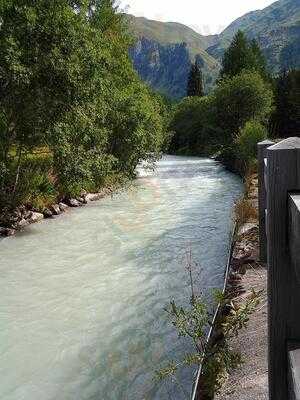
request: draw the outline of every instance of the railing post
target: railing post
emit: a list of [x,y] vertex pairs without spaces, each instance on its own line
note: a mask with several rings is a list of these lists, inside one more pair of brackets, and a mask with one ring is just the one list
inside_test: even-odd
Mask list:
[[293,272],[288,247],[288,191],[300,190],[300,138],[290,138],[267,148],[267,208],[268,212],[267,227],[268,284],[269,342],[269,400],[288,400],[288,379],[287,375],[288,367],[286,343],[291,333],[290,327],[291,307],[293,294],[290,290],[293,286]]
[[267,261],[267,249],[266,226],[266,218],[267,198],[265,176],[265,163],[266,153],[266,149],[275,143],[269,140],[265,140],[265,141],[258,143],[258,193],[259,215],[259,242],[260,250],[259,254],[261,262],[266,263]]

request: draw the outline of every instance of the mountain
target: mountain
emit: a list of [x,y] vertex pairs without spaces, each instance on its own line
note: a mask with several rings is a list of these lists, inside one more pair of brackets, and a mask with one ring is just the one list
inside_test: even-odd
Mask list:
[[160,22],[130,15],[126,15],[131,30],[136,38],[136,42],[130,53],[135,68],[143,80],[155,89],[173,98],[185,97],[188,74],[192,63],[195,59],[200,63],[203,73],[205,90],[209,91],[214,85],[220,69],[220,65],[224,52],[231,42],[234,36],[239,29],[244,31],[248,37],[257,39],[266,57],[270,70],[275,73],[279,72],[282,68],[300,68],[300,0],[279,0],[262,10],[253,11],[237,19],[231,24],[219,35],[204,36],[181,24],[172,22]]
[[224,30],[219,36],[217,41],[206,49],[209,54],[220,61],[223,55],[225,50],[229,45],[238,29],[244,31],[250,39],[256,38],[258,41],[267,59],[270,68],[273,72],[277,72],[284,67],[300,67],[300,0],[279,0],[263,10],[259,10],[248,13],[235,21]]
[[187,79],[191,65],[196,59],[201,66],[203,71],[204,85],[207,92],[213,84],[218,74],[220,67],[220,62],[207,53],[204,49],[217,43],[218,35],[204,36],[181,24],[170,22],[165,23],[144,18],[126,15],[131,30],[136,38],[135,46],[131,49],[130,54],[135,68],[143,80],[155,89],[170,97],[177,98],[182,98],[186,93]]

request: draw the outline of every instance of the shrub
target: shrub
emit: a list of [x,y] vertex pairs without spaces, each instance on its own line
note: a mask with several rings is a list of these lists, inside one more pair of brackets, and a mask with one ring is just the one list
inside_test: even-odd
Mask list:
[[273,94],[270,87],[262,78],[259,73],[245,71],[240,74],[230,79],[224,79],[214,92],[215,118],[215,122],[218,127],[222,128],[223,132],[223,144],[232,144],[234,138],[247,122],[254,119],[263,123],[267,120],[272,110]]
[[234,160],[235,156],[234,147],[234,138],[249,120],[256,120],[262,123],[266,121],[272,110],[272,90],[259,73],[255,72],[244,71],[238,75],[231,78],[223,79],[212,95],[200,98],[186,98],[179,104],[174,114],[170,127],[175,133],[170,148],[172,152],[183,152],[193,154],[203,154],[215,153],[218,149],[227,158]]
[[209,154],[218,141],[223,132],[214,124],[213,113],[214,106],[212,96],[206,96],[204,97],[189,97],[182,100],[178,105],[176,109],[169,129],[174,132],[170,148],[171,152],[176,152],[188,154],[193,154],[197,155],[202,154]]
[[257,143],[266,139],[267,137],[267,131],[264,125],[259,122],[255,120],[251,120],[246,123],[244,127],[240,131],[235,140],[237,147],[237,153],[238,157],[242,159],[248,166],[252,160],[256,158],[257,152]]

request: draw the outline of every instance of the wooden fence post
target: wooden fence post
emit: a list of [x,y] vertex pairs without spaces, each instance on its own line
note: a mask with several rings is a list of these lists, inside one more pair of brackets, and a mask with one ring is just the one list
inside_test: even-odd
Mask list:
[[269,342],[269,400],[288,400],[288,379],[287,374],[288,368],[286,341],[291,338],[290,321],[292,314],[291,309],[293,293],[292,289],[294,276],[289,253],[288,236],[288,192],[300,190],[300,138],[289,138],[272,146],[267,149],[267,208],[268,212],[267,225],[268,284]]
[[265,141],[258,143],[258,194],[259,216],[259,243],[260,249],[259,254],[261,262],[266,263],[267,261],[267,249],[266,226],[266,218],[267,198],[265,176],[265,164],[266,152],[267,148],[275,143],[269,140],[265,140]]

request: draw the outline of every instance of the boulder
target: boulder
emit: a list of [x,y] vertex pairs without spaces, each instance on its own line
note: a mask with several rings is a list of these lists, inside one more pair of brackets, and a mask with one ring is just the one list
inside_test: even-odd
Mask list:
[[82,204],[76,199],[68,199],[68,205],[71,207],[80,207]]
[[91,201],[91,202],[100,200],[100,199],[104,197],[105,196],[101,193],[88,193],[85,197],[85,198],[87,202]]
[[31,220],[27,220],[23,218],[22,219],[18,221],[14,224],[12,225],[13,229],[20,230],[24,228],[29,225],[30,221]]
[[30,218],[26,220],[30,223],[35,223],[39,222],[44,219],[44,215],[41,213],[36,212],[32,212],[32,214]]
[[61,210],[59,205],[57,204],[55,204],[51,206],[50,209],[50,210],[53,214],[54,215],[59,215],[61,214]]
[[25,210],[23,216],[24,220],[25,218],[26,220],[31,218],[33,212],[30,210]]
[[68,209],[68,205],[67,205],[64,203],[60,202],[59,205],[60,211],[63,212],[64,212]]
[[239,228],[238,232],[238,236],[242,236],[248,234],[257,233],[258,231],[258,224],[252,223],[245,223]]
[[85,197],[84,196],[82,197],[77,198],[78,201],[83,205],[83,204],[87,204],[87,201]]
[[51,218],[53,215],[52,211],[50,209],[46,208],[43,212],[44,218]]
[[258,199],[258,189],[255,187],[251,187],[248,193],[248,198],[251,199]]
[[235,246],[232,257],[231,264],[234,270],[237,271],[242,265],[251,263],[258,262],[258,248],[256,243],[252,243],[249,241],[245,239],[238,242]]
[[15,229],[10,228],[0,227],[0,236],[6,236],[6,237],[15,235],[16,231]]

